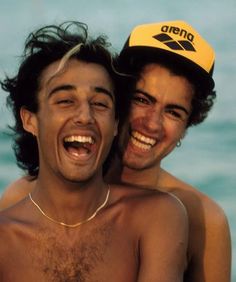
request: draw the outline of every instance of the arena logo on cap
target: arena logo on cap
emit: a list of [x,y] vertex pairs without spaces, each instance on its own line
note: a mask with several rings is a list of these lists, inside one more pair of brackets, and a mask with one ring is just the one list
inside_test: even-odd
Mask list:
[[[192,33],[188,32],[184,29],[174,26],[163,25],[161,28],[161,30],[163,33],[158,34],[152,37],[161,42],[170,48],[170,49],[175,50],[196,51],[192,43],[193,43],[194,39],[194,35]],[[179,36],[184,38],[188,40],[176,40],[174,39],[169,35],[167,33],[171,34],[172,33]]]
[[173,26],[172,26],[165,25],[161,27],[161,30],[162,32],[171,33],[175,34],[188,39],[189,41],[193,42],[194,38],[194,35],[193,34],[189,32],[184,29],[180,29],[179,27]]

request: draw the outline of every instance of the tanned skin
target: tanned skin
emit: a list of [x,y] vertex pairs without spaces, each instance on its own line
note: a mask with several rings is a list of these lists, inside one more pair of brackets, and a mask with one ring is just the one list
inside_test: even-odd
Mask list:
[[[147,66],[137,87],[138,91],[132,104],[133,110],[133,116],[131,110],[130,123],[131,128],[134,114],[140,119],[135,124],[145,124],[147,128],[134,128],[154,138],[159,138],[160,135],[166,135],[162,142],[154,146],[151,150],[151,156],[157,155],[151,166],[147,167],[140,167],[140,159],[142,164],[148,159],[147,152],[137,151],[129,155],[131,159],[123,159],[123,167],[118,157],[106,178],[108,182],[125,183],[136,185],[145,188],[156,189],[173,194],[181,200],[187,210],[189,222],[188,264],[185,273],[184,281],[195,282],[230,282],[231,272],[231,241],[228,221],[223,210],[217,203],[194,187],[180,180],[162,168],[161,163],[162,159],[172,151],[180,138],[184,137],[186,130],[186,121],[176,123],[175,119],[167,118],[170,113],[168,109],[168,104],[180,104],[189,111],[191,98],[181,99],[182,88],[180,98],[176,95],[177,85],[186,85],[186,94],[190,95],[189,83],[182,78],[170,74],[167,69],[154,64],[151,66]],[[30,181],[26,176],[9,185],[3,194],[1,200],[0,205],[2,209],[7,207],[15,203],[27,195],[35,184],[35,181]],[[160,79],[168,82],[167,85],[171,85],[173,78],[175,95],[172,95],[173,89],[169,89],[170,94],[166,96],[166,101],[163,99],[161,104],[160,96],[166,89],[164,81],[161,89],[160,83]],[[156,110],[156,114],[147,116],[146,111],[155,113],[155,107],[160,104],[165,115],[164,114],[165,125],[159,123],[160,117],[160,109]],[[149,105],[145,108],[142,104]],[[149,95],[144,96],[142,92]]]
[[[103,179],[102,166],[117,130],[117,122],[115,118],[113,84],[106,70],[101,65],[70,59],[63,72],[53,77],[58,67],[59,62],[54,62],[43,71],[40,81],[39,94],[39,111],[35,114],[24,108],[21,109],[21,116],[24,129],[36,136],[39,146],[39,157],[40,161],[39,174],[31,192],[32,198],[44,212],[40,211],[27,195],[24,199],[0,213],[0,280],[4,282],[33,281],[37,282],[68,281],[106,282],[111,280],[115,282],[144,282],[148,281],[181,282],[186,264],[186,257],[188,237],[188,221],[185,208],[176,198],[169,194],[152,190],[116,185],[107,185]],[[104,201],[109,196],[105,206],[95,217],[76,227],[63,226],[57,222],[73,224],[87,220]],[[72,138],[86,138],[88,144],[74,146]]]
[[2,212],[0,224],[1,234],[1,250],[0,254],[1,262],[1,281],[19,281],[19,276],[24,281],[109,281],[112,276],[112,281],[183,281],[180,273],[184,271],[185,261],[185,253],[187,237],[187,224],[184,211],[177,202],[168,195],[134,189],[121,186],[111,186],[111,191],[109,203],[94,219],[78,228],[70,229],[54,224],[43,217],[27,198],[19,203],[14,207]]
[[[189,222],[188,264],[185,273],[184,281],[195,282],[230,282],[231,272],[231,241],[228,221],[223,210],[217,203],[194,187],[182,181],[163,169],[161,166],[161,160],[175,148],[178,141],[185,135],[188,116],[191,111],[191,98],[193,94],[191,87],[188,81],[182,77],[175,76],[166,69],[156,64],[153,64],[146,67],[136,87],[136,92],[134,96],[129,123],[123,134],[127,138],[127,131],[131,130],[140,132],[143,135],[159,141],[153,147],[146,151],[130,143],[126,149],[123,149],[123,167],[121,164],[119,158],[116,159],[106,178],[109,183],[123,183],[135,185],[145,188],[156,189],[173,194],[181,200],[187,210]],[[0,203],[2,209],[7,207],[15,203],[27,195],[32,189],[36,181],[31,181],[26,176],[14,182],[7,187],[2,196]],[[186,111],[180,110],[175,105],[182,106]],[[120,143],[124,144],[127,142],[123,141]]]
[[115,165],[109,175],[110,179],[114,180],[118,170],[120,171],[120,176],[116,181],[135,184],[140,187],[147,187],[171,193],[178,197],[186,207],[189,219],[188,265],[185,274],[185,281],[196,282],[202,281],[207,282],[230,282],[231,270],[231,245],[230,232],[228,222],[224,212],[218,204],[195,188],[178,179],[166,171],[161,166],[161,161],[166,156],[175,148],[179,140],[185,136],[189,116],[191,112],[191,100],[194,94],[194,89],[189,81],[184,77],[173,74],[169,69],[160,65],[153,63],[145,66],[138,81],[134,92],[128,126],[125,130],[130,135],[121,132],[121,144],[127,144],[124,149],[121,145],[122,155],[122,166]]

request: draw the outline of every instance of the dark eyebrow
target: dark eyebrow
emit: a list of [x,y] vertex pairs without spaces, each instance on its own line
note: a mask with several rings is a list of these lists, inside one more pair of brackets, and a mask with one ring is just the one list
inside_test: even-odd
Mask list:
[[[141,94],[145,96],[147,98],[153,103],[157,102],[156,98],[155,98],[144,91],[139,89],[136,89],[134,92],[134,94]],[[170,104],[166,106],[168,107],[166,108],[171,109],[177,109],[181,110],[187,114],[189,117],[189,113],[190,114],[186,108],[180,105],[176,104]]]
[[[65,90],[67,91],[76,90],[76,87],[70,84],[63,84],[61,85],[60,85],[54,88],[50,91],[48,96],[49,98],[54,94],[57,92]],[[94,90],[99,93],[103,93],[109,96],[112,100],[113,101],[114,101],[114,97],[112,93],[106,89],[102,87],[94,87]]]
[[143,95],[153,103],[157,102],[156,98],[155,98],[147,93],[147,92],[144,91],[139,89],[137,89],[132,93],[135,94],[142,94]]
[[96,92],[101,93],[103,93],[109,96],[112,100],[114,103],[114,96],[111,92],[106,89],[102,87],[96,87],[94,88]]
[[49,93],[48,98],[52,97],[51,96],[57,92],[65,90],[68,91],[77,89],[76,88],[76,87],[72,85],[68,84],[63,84],[61,85],[60,85],[52,89]]

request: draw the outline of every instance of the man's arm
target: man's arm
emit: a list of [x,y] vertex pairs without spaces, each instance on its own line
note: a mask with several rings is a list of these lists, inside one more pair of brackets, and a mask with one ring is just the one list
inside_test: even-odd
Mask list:
[[137,282],[152,282],[156,281],[169,282],[178,282],[183,281],[183,275],[186,265],[186,258],[188,239],[188,221],[185,209],[179,201],[170,195],[166,194],[167,195],[162,195],[162,199],[154,204],[149,206],[150,211],[145,211],[145,215],[141,215],[145,222],[145,228],[143,228],[142,236],[140,240],[140,270]]
[[192,281],[195,282],[199,281],[212,282],[231,282],[231,242],[229,225],[226,217],[222,209],[218,205],[214,205],[208,208],[208,213],[206,216],[206,233],[205,248],[203,258],[203,268],[195,277]]
[[[189,248],[188,252],[189,256],[189,264],[185,276],[185,281],[196,282],[202,281],[207,282],[229,282],[231,274],[231,246],[230,231],[228,222],[224,212],[220,206],[213,200],[201,192],[196,188],[178,179],[162,169],[162,182],[158,184],[164,187],[164,191],[168,191],[173,193],[182,201],[186,208],[188,213],[190,225],[189,242]],[[177,187],[174,190],[173,187]]]
[[[201,203],[201,209],[192,209],[190,214],[190,226],[189,243],[190,259],[188,265],[188,269],[185,275],[185,281],[197,282],[201,281],[208,282],[230,282],[231,270],[231,243],[229,225],[226,217],[223,211],[219,205],[207,197],[203,197]],[[190,211],[189,206],[187,211]],[[194,206],[193,202],[191,206]]]
[[35,181],[31,181],[33,180],[26,176],[21,178],[20,178],[13,182],[8,186],[5,189],[0,199],[0,210],[2,210],[11,206],[18,202],[22,199],[28,195],[28,194],[33,188]]

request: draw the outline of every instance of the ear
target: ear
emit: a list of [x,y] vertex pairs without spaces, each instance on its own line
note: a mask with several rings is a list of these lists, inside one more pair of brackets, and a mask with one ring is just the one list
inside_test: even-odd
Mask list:
[[28,132],[35,136],[39,135],[38,134],[38,123],[37,119],[36,114],[28,110],[24,107],[23,106],[20,110],[20,114],[23,126],[24,129]]
[[119,119],[115,120],[114,131],[114,137],[118,134],[118,130],[119,120],[117,120]]

